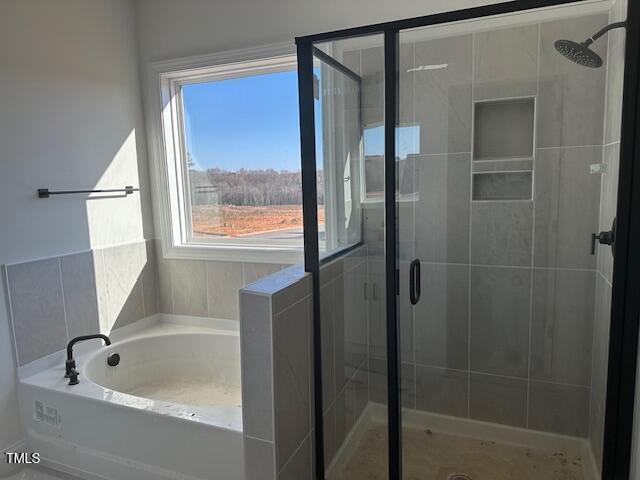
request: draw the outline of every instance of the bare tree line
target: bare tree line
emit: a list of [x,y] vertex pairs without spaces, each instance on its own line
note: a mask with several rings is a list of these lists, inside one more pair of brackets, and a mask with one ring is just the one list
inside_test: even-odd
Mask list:
[[[196,204],[205,204],[211,202],[211,196],[215,196],[218,203],[230,205],[247,206],[291,205],[302,204],[301,171],[277,171],[273,169],[255,170],[241,169],[237,171],[229,171],[217,168],[212,168],[205,171],[198,171],[190,169],[190,180],[192,188],[192,201]],[[320,182],[322,177],[322,171],[318,172]]]

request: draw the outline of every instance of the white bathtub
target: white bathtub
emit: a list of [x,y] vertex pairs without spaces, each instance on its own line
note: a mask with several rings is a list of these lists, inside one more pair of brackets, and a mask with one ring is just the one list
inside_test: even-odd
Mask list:
[[[207,328],[181,318],[179,323],[169,323],[165,316],[145,319],[137,327],[111,334],[113,345],[104,348],[94,339],[89,349],[80,347],[76,358],[80,384],[70,387],[64,376],[64,362],[61,358],[52,366],[21,379],[20,396],[22,418],[27,430],[27,449],[40,452],[43,463],[85,478],[107,478],[117,480],[177,479],[238,480],[243,478],[243,457],[239,335],[234,322],[223,321],[207,322]],[[107,356],[115,352],[121,356],[120,363],[114,367],[107,366]],[[44,411],[44,417],[38,413],[41,404]]]

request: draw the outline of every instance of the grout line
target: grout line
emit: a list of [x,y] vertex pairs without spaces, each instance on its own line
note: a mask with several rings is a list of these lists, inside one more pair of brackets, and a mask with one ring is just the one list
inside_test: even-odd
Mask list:
[[323,416],[327,414],[332,407],[336,404],[337,399],[347,388],[350,383],[354,380],[358,373],[362,371],[366,363],[368,366],[368,360],[366,357],[358,366],[354,368],[354,372],[349,378],[345,380],[344,384],[340,390],[335,396],[326,408],[323,408]]
[[265,443],[274,444],[274,441],[272,440],[268,440],[253,436],[252,435],[244,434],[244,437],[252,440],[261,442]]
[[69,330],[67,314],[66,307],[66,303],[64,289],[64,283],[62,274],[61,259],[60,257],[57,257],[58,268],[61,288],[62,298],[63,313],[65,322],[67,341],[70,341],[69,334]]
[[[525,199],[496,199],[472,200],[474,204],[485,204],[506,203],[510,204],[519,203],[532,203],[532,198],[527,198]],[[498,172],[482,172],[492,174],[496,173]],[[471,175],[478,175],[478,173],[474,173]],[[514,173],[512,172],[503,172],[506,173]]]
[[[418,363],[417,366],[425,368],[466,374],[486,376],[524,382],[529,382],[527,378],[508,375],[497,374],[488,372],[472,370],[467,370],[426,364]],[[542,383],[552,385],[564,386],[576,388],[589,389],[589,385],[585,385],[549,380],[544,380],[532,378],[529,383]]]
[[242,284],[244,288],[247,285],[246,280],[245,263],[246,262],[241,262],[242,274]]
[[596,271],[596,274],[600,276],[605,283],[611,288],[613,288],[613,285],[611,281],[606,277],[604,273],[600,271]]
[[[311,431],[306,434],[304,438],[284,464],[280,470],[278,471],[276,466],[277,477],[281,476],[280,475],[284,470],[292,461],[296,455],[300,450],[304,444],[309,438],[310,441],[310,436],[312,432],[313,431]],[[274,442],[274,446],[275,448],[275,444]]]
[[143,239],[141,240],[135,240],[122,243],[103,245],[97,246],[83,250],[76,250],[68,252],[53,255],[45,257],[37,257],[24,260],[16,261],[10,263],[6,263],[3,265],[10,266],[14,266],[18,265],[46,260],[50,260],[59,257],[63,257],[82,254],[95,252],[97,251],[135,244],[146,241]]
[[313,326],[314,319],[313,314],[314,309],[313,302],[313,295],[311,294],[307,297],[306,312],[307,337],[306,340],[308,352],[307,351],[308,371],[307,389],[308,401],[308,416],[309,414],[308,425],[310,434],[313,433],[315,426],[315,388],[314,375],[315,371],[314,352],[313,343],[314,345]]
[[169,274],[169,278],[171,294],[171,313],[175,315],[175,304],[174,281],[174,274],[173,270],[175,262],[171,260],[167,260],[168,262]]
[[[16,332],[14,316],[12,301],[11,296],[9,276],[9,267],[6,265],[4,265],[4,272],[6,289],[8,305],[10,320],[10,325],[11,331],[12,341],[14,348],[16,360],[16,367],[21,366],[20,362],[16,336],[15,332]],[[15,370],[17,371],[17,367]]]
[[105,253],[105,249],[100,249],[99,253],[102,259],[101,263],[102,265],[103,285],[105,294],[104,299],[103,297],[106,313],[106,317],[105,321],[107,330],[111,329],[110,321],[111,323],[111,315],[109,303],[109,291],[107,281],[107,269]]
[[528,162],[532,160],[534,155],[529,156],[522,156],[504,157],[500,157],[489,159],[472,159],[472,163],[475,165],[480,164],[480,165],[485,164],[498,163],[496,164],[519,163],[523,163]]
[[[273,315],[274,320],[275,319],[279,317],[283,314],[299,304],[300,303],[312,297],[312,294],[306,294],[306,295],[296,301],[285,308],[279,311]],[[264,295],[273,299],[273,295]]]
[[143,240],[143,242],[138,244],[138,249],[137,247],[138,255],[138,262],[140,266],[139,276],[138,278],[140,281],[141,299],[142,309],[142,318],[146,318],[147,314],[146,313],[144,279],[143,271],[147,263],[142,263],[143,258],[142,257],[142,253],[141,248],[144,247],[145,249],[145,258],[146,256],[146,241]]
[[[469,151],[458,151],[454,152],[429,153],[411,154],[407,156],[414,157],[437,157],[458,156],[467,155],[471,156],[473,152]],[[523,158],[505,159],[506,161],[513,160],[517,160],[531,158],[529,157],[521,157]],[[474,162],[481,162],[484,160],[474,160]],[[489,161],[495,161],[493,160],[486,160]],[[500,162],[500,159],[496,160]]]
[[598,272],[596,272],[595,284],[594,293],[595,291],[594,306],[593,325],[591,349],[590,375],[589,384],[590,391],[589,394],[589,404],[588,427],[588,436],[591,437],[592,430],[591,419],[591,409],[593,408],[594,396],[594,381],[595,359],[596,331],[596,326],[598,314],[598,301],[599,289]]
[[[418,381],[417,372],[417,359],[416,338],[417,334],[416,309],[412,307],[412,329],[413,353],[412,357],[413,361],[413,380],[412,384],[413,390],[413,407],[417,407],[417,385]],[[416,249],[416,205],[412,203],[412,256],[417,258]],[[412,76],[413,97],[412,108],[413,106],[412,118],[413,124],[416,124],[416,75]],[[412,191],[415,193],[417,190],[417,185],[418,172],[417,170],[418,162],[413,161]],[[412,42],[412,67],[415,67],[416,60],[415,59],[415,42]],[[402,366],[400,366],[400,372],[402,378]],[[418,151],[419,147],[420,139],[418,139]],[[403,383],[401,381],[400,388]]]
[[[599,280],[599,275],[606,279],[599,270],[600,266],[601,249],[596,247],[596,270],[593,306],[593,326],[591,347],[590,384],[588,421],[588,438],[591,439],[593,426],[591,422],[592,417],[591,411],[594,406],[594,374],[596,362],[595,353],[598,310]],[[607,116],[609,97],[608,93],[610,78],[610,58],[607,59],[605,74],[605,79],[603,117],[603,124],[602,141],[603,145],[601,161],[604,165],[606,158],[605,148],[619,142],[614,142],[610,144],[606,144],[607,122]],[[606,171],[600,175],[600,196],[597,227],[599,232],[603,217],[603,201],[605,177]],[[608,55],[609,49],[610,36],[606,37],[606,49]],[[611,12],[610,10],[608,20],[611,21]]]
[[576,149],[587,149],[599,148],[603,147],[603,144],[590,144],[588,145],[578,145],[558,146],[536,147],[536,150],[555,150]]
[[[610,59],[608,58],[610,43],[611,36],[607,34],[605,49],[606,53],[605,76],[604,93],[603,116],[603,121],[602,140],[602,144],[606,146],[607,120],[607,112],[609,101],[608,95],[610,79]],[[608,18],[608,22],[611,22],[611,11],[609,11]]]
[[436,262],[424,261],[420,260],[422,264],[431,265],[441,265],[450,266],[469,267],[467,266],[485,268],[501,268],[524,269],[528,269],[533,268],[534,270],[549,271],[563,271],[586,272],[596,272],[595,268],[588,269],[588,268],[553,267],[523,266],[488,264],[476,264],[445,262]]
[[268,326],[269,344],[268,344],[271,366],[269,374],[270,378],[271,386],[270,398],[272,407],[270,413],[272,425],[271,433],[272,435],[274,448],[273,463],[272,467],[275,475],[278,472],[277,465],[278,450],[276,412],[276,389],[275,372],[276,368],[275,349],[274,320],[272,300],[271,298],[268,303],[268,318],[267,316]]
[[156,313],[161,313],[160,302],[160,284],[159,286],[160,281],[159,277],[160,275],[160,271],[158,257],[158,252],[156,242],[152,239],[153,244],[154,248],[153,248],[155,268],[155,281],[156,303]]
[[[532,339],[533,321],[533,291],[534,285],[535,245],[536,193],[535,195],[536,171],[536,148],[534,148],[534,156],[532,160],[532,182],[531,186],[532,196],[532,228],[530,285],[529,292],[530,299],[529,310],[528,340],[527,359],[527,386],[525,426],[529,429],[530,411],[531,374]],[[540,76],[541,54],[541,24],[537,25],[537,62],[536,85],[536,99],[534,102],[534,118],[538,119],[538,100],[540,93]],[[537,120],[534,124],[534,147],[536,146],[537,138]]]
[[[482,371],[476,370],[468,370],[457,368],[448,367],[440,365],[435,365],[417,362],[417,366],[419,367],[437,370],[461,373],[469,373],[473,375],[479,375],[526,382],[528,378],[508,375],[505,375]],[[588,390],[591,386],[580,384],[533,378],[531,380],[532,383],[540,383],[586,389]],[[372,359],[381,361],[385,361],[386,358],[378,356],[373,356]],[[405,364],[409,364],[409,362],[401,362]]]
[[[333,397],[330,403],[331,407],[335,402],[338,396],[337,387],[337,377],[336,354],[337,349],[336,344],[336,297],[335,293],[337,286],[335,279],[330,282],[332,304],[331,319],[332,327],[331,331],[332,353],[332,363],[333,373],[332,377],[333,389]],[[324,411],[324,406],[321,407]],[[328,413],[329,406],[327,410]],[[343,301],[344,303],[344,296]],[[344,306],[343,311],[344,313]]]
[[206,311],[208,316],[211,316],[211,313],[209,304],[209,300],[208,269],[208,261],[205,260],[204,263],[205,285],[205,299]]
[[[474,154],[472,153],[470,157],[469,166],[469,201],[468,244],[468,271],[467,275],[468,279],[468,293],[467,306],[468,308],[467,323],[467,418],[470,418],[471,406],[471,310],[471,289],[472,240],[473,196],[473,178]],[[472,117],[471,128],[471,148],[474,149],[475,126],[475,90],[476,60],[475,62],[477,33],[475,31],[472,35],[472,63],[471,67],[472,71],[471,83],[472,97],[471,113]]]

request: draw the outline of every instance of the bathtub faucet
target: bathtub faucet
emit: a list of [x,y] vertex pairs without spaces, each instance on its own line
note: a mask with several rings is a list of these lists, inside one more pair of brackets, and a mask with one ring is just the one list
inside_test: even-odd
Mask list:
[[111,345],[111,341],[106,335],[100,334],[79,336],[72,339],[67,346],[67,359],[65,364],[66,368],[65,377],[70,379],[69,381],[69,385],[75,385],[79,383],[78,378],[79,373],[76,369],[76,363],[73,357],[73,347],[77,342],[93,339],[102,339],[106,346]]

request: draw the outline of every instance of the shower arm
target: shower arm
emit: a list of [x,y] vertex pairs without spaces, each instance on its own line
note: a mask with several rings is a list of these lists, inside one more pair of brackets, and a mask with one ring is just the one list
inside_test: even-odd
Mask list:
[[626,28],[626,22],[618,22],[607,25],[585,41],[584,44],[588,46],[595,42],[598,39],[604,35],[609,31],[613,29],[620,28]]

